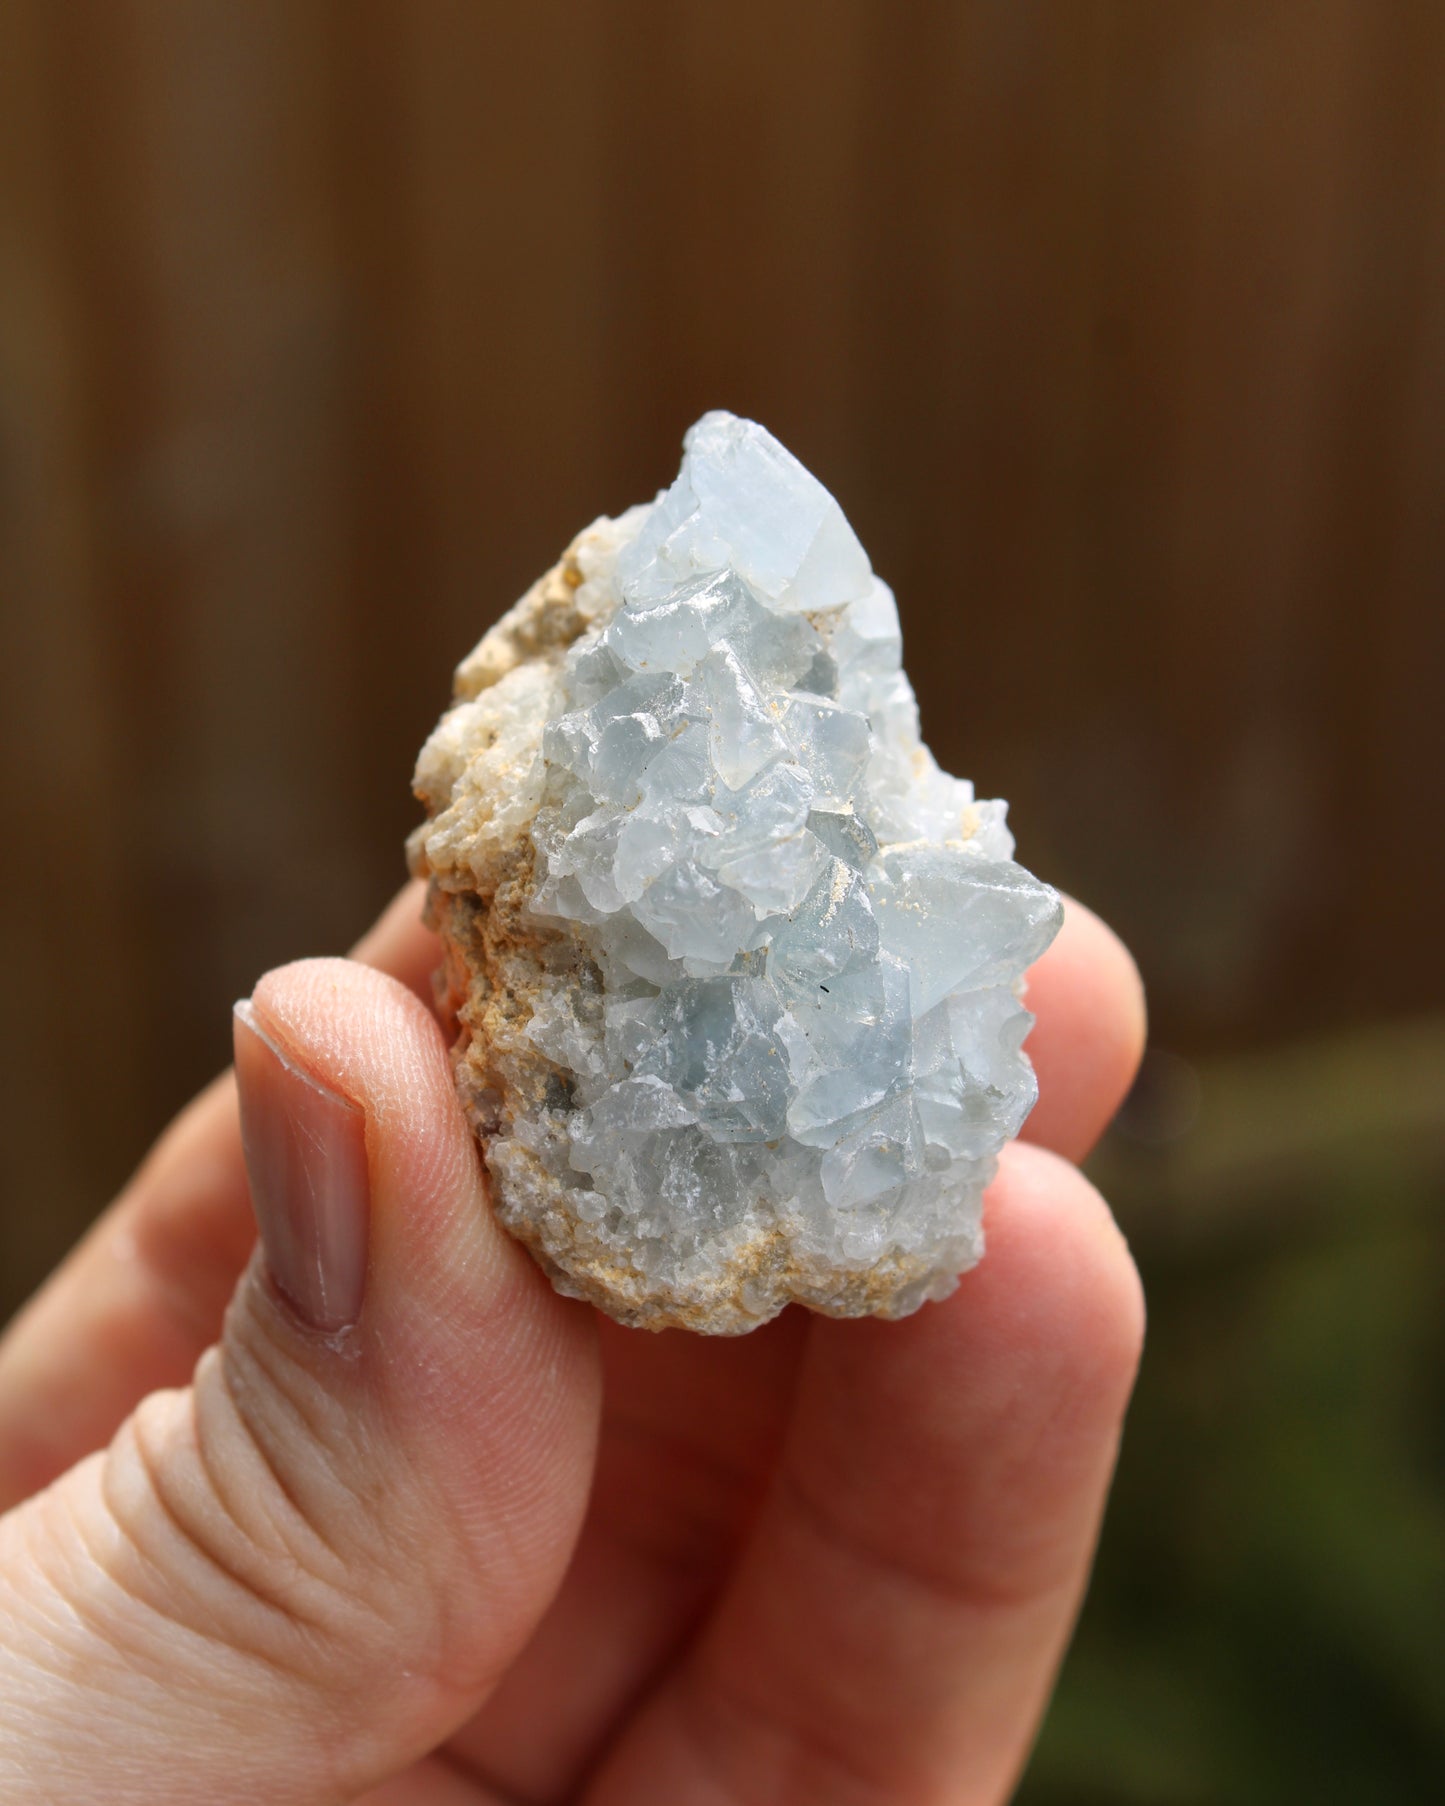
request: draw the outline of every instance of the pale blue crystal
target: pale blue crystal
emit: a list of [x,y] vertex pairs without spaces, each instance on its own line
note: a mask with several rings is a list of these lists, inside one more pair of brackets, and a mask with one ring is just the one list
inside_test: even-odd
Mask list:
[[950,993],[1007,983],[1040,956],[1058,929],[1058,903],[1055,893],[1015,863],[983,860],[964,846],[915,845],[881,851],[870,872],[868,890],[883,947],[902,961],[909,971],[914,1016],[921,1017]]
[[867,557],[833,496],[760,426],[720,411],[698,420],[685,437],[685,462],[677,481],[659,499],[636,539],[618,556],[617,579],[626,601],[661,601],[698,572],[734,571],[762,601],[784,612],[832,608],[863,596],[871,576]]
[[[938,772],[918,742],[916,701],[902,669],[897,609],[828,493],[757,425],[711,414],[689,433],[683,472],[616,555],[611,617],[567,655],[568,690],[587,705],[561,714],[545,732],[550,802],[534,836],[542,872],[534,909],[585,923],[612,980],[646,990],[608,1010],[604,1063],[612,1083],[569,1123],[570,1163],[644,1240],[670,1237],[736,1205],[708,1188],[738,1182],[737,1164],[704,1159],[702,1145],[768,1144],[754,1210],[784,1218],[812,1202],[811,1239],[844,1261],[888,1250],[890,1210],[921,1214],[929,1185],[948,1206],[934,1232],[974,1235],[980,1181],[1033,1100],[1033,1077],[1019,1049],[1029,1020],[1011,987],[1057,930],[1057,898],[1021,868],[975,844],[971,788]],[[868,1233],[853,1223],[829,1244],[828,1213],[868,1208]],[[962,1162],[970,1169],[964,1194],[941,1177]],[[659,1183],[664,1170],[683,1186],[688,1210]]]
[[[919,739],[917,705],[902,665],[898,609],[829,492],[757,424],[714,412],[689,431],[681,474],[651,507],[597,525],[578,540],[579,628],[533,636],[555,679],[526,778],[541,794],[523,857],[511,842],[472,862],[479,886],[519,885],[538,951],[518,940],[522,1032],[489,1053],[502,1078],[484,1087],[489,1159],[502,1218],[537,1247],[561,1283],[633,1322],[744,1330],[796,1298],[825,1311],[901,1313],[945,1292],[981,1251],[980,1202],[1002,1144],[1018,1130],[1036,1096],[1020,982],[1060,925],[1058,897],[1015,862],[1003,803],[975,801],[970,784],[941,772]],[[457,742],[490,749],[510,673],[439,728],[418,772],[435,789],[456,785]],[[455,825],[421,843],[429,870],[459,842]],[[546,591],[529,620],[564,605],[565,592]]]

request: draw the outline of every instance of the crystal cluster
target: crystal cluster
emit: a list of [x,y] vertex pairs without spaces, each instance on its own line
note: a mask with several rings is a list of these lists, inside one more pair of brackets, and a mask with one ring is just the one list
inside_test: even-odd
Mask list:
[[975,801],[969,784],[942,773],[921,741],[894,604],[833,497],[759,425],[714,412],[690,429],[680,476],[654,503],[593,524],[459,667],[453,705],[421,753],[415,787],[429,814],[409,845],[448,953],[441,987],[455,1027],[459,1093],[483,1144],[500,1220],[529,1245],[559,1286],[631,1324],[737,1334],[797,1300],[828,1314],[900,1316],[947,1292],[981,1253],[980,1198],[1001,1149],[1035,1100],[1020,979],[1060,924],[1057,896],[1014,862],[1001,802]]

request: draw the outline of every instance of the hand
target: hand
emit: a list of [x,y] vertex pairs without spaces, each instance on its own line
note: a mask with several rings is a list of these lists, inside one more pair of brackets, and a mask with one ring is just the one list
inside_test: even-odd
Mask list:
[[349,960],[307,960],[264,977],[236,1034],[243,1109],[269,1259],[256,1250],[233,1078],[218,1080],[167,1132],[133,1181],[0,1344],[0,1651],[0,1794],[8,1803],[425,1806],[579,1800],[594,1806],[916,1806],[1004,1800],[1023,1764],[1082,1594],[1143,1330],[1137,1275],[1104,1204],[1075,1168],[1124,1094],[1143,1042],[1142,998],[1131,961],[1107,928],[1078,906],[1030,981],[1042,1100],[987,1198],[988,1255],[952,1298],[898,1324],[830,1321],[795,1311],[737,1342],[624,1331],[560,1296],[490,1217],[477,1150],[455,1100],[442,1036],[421,997],[437,953],[407,890]]

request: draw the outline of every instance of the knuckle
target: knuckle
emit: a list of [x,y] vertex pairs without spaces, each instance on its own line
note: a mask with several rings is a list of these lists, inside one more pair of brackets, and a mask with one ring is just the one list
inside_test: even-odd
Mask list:
[[327,1644],[349,1674],[375,1660],[393,1675],[399,1661],[414,1676],[449,1687],[477,1671],[476,1648],[489,1645],[499,1576],[426,1473],[426,1466],[379,1405],[361,1353],[343,1337],[323,1340],[298,1331],[264,1285],[250,1284],[232,1307],[221,1348],[202,1360],[194,1386],[197,1445],[212,1495],[241,1534],[241,1549],[282,1592],[280,1603],[311,1637]]
[[60,1563],[61,1586],[101,1640],[135,1657],[175,1648],[179,1637],[259,1671],[278,1671],[316,1691],[363,1682],[371,1666],[388,1663],[395,1654],[395,1588],[373,1553],[388,1546],[375,1505],[348,1485],[349,1464],[337,1457],[337,1414],[320,1387],[263,1334],[229,1330],[223,1345],[204,1354],[189,1389],[154,1393],[141,1402],[94,1465],[87,1485],[64,1490],[65,1542],[77,1559]]
[[297,1678],[317,1672],[319,1652],[339,1630],[338,1592],[325,1571],[316,1540],[247,1443],[249,1439],[202,1375],[194,1391],[152,1394],[122,1428],[103,1457],[99,1475],[99,1512],[89,1538],[90,1553],[111,1584],[111,1596],[126,1602],[123,1620],[159,1621]]

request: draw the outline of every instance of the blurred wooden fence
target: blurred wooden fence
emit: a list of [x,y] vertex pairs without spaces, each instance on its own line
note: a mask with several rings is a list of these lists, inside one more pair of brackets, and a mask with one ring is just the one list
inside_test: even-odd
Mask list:
[[1414,1009],[1445,973],[1439,930],[1440,611],[1445,544],[1445,9],[1430,0],[1079,0],[1079,4],[866,0],[607,0],[451,5],[425,0],[0,0],[0,587],[5,623],[1,1314],[116,1182],[166,1113],[227,1053],[227,1005],[268,962],[343,945],[399,878],[412,753],[444,698],[450,664],[582,523],[667,481],[685,423],[713,404],[760,416],[833,485],[900,599],[927,729],[945,761],[1012,799],[1024,858],[1108,911],[1138,944],[1162,1037],[1187,1053]]

